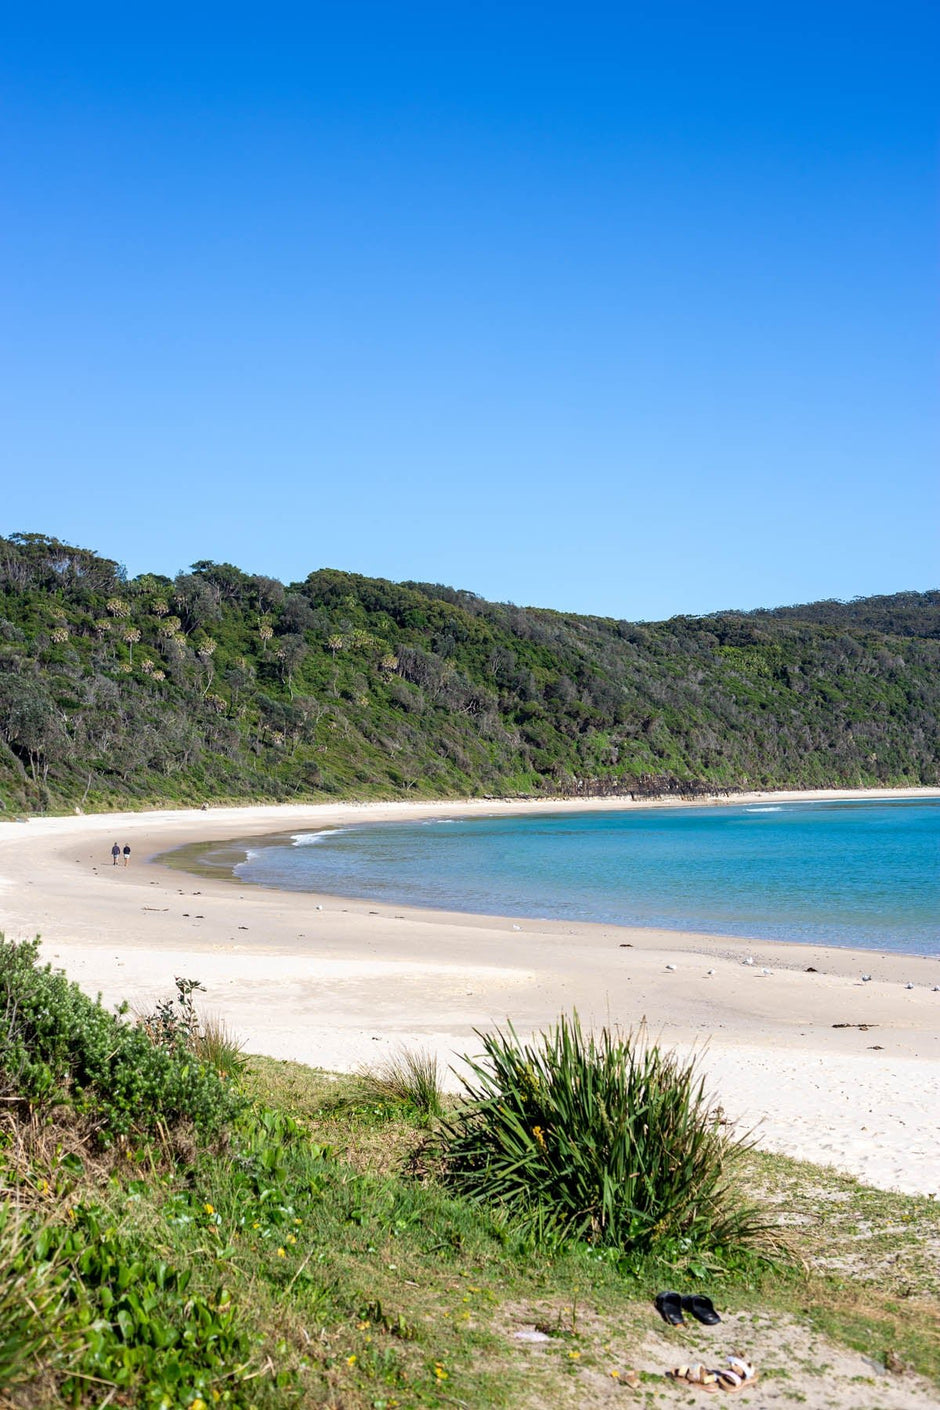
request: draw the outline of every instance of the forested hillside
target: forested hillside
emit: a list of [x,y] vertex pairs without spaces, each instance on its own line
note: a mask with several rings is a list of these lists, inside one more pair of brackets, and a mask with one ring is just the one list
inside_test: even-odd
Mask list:
[[13,811],[214,800],[436,795],[694,791],[711,788],[939,783],[940,774],[940,593],[914,594],[639,624],[487,602],[468,592],[419,583],[398,584],[325,569],[289,585],[206,560],[174,578],[148,574],[129,580],[116,562],[34,533],[0,538],[0,806]]

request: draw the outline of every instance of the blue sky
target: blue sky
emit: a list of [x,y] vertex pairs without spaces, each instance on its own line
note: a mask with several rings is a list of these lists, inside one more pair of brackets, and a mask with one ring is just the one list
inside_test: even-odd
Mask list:
[[130,572],[175,570],[211,557],[290,580],[320,566],[466,586],[492,598],[637,619],[937,586],[940,509],[937,420],[937,162],[940,14],[932,4],[662,4],[348,3],[331,5],[125,9],[40,7],[31,21],[0,20],[0,475],[0,531],[42,530],[124,560]]

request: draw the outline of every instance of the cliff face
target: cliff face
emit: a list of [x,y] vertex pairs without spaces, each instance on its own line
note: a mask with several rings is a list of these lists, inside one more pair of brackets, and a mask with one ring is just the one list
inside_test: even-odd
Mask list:
[[0,539],[0,802],[9,810],[250,798],[401,795],[695,791],[704,788],[936,784],[940,779],[940,592],[918,593],[638,624],[493,603],[440,585],[398,584],[325,569],[289,586],[227,565],[202,561],[174,579],[149,574],[127,581],[116,562],[38,534]]

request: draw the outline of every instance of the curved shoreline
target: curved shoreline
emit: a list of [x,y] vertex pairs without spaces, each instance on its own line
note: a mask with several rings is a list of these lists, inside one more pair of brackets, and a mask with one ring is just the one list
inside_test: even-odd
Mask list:
[[[698,936],[702,942],[720,940],[730,943],[793,945],[793,964],[807,946],[853,951],[860,959],[880,953],[940,960],[940,948],[933,945],[940,932],[932,929],[929,936],[907,936],[903,945],[884,942],[886,932],[865,934],[865,943],[852,943],[850,933],[836,936],[774,923],[756,934],[745,919],[727,917],[728,930],[716,919],[699,927],[692,917],[623,918],[590,908],[590,902],[577,910],[561,891],[562,903],[537,909],[539,902],[530,895],[526,903],[473,888],[473,894],[461,892],[461,879],[456,882],[457,895],[447,894],[447,882],[436,897],[419,881],[410,897],[408,882],[399,878],[396,870],[387,875],[352,869],[349,892],[313,884],[303,871],[296,878],[250,874],[243,864],[268,848],[288,849],[293,842],[403,827],[414,837],[414,824],[433,822],[469,822],[474,826],[507,816],[502,810],[472,815],[458,805],[446,817],[426,818],[417,813],[402,819],[347,818],[318,826],[309,833],[294,828],[187,843],[154,856],[151,861],[183,874],[267,891],[326,897],[333,903],[397,906],[416,914],[429,911],[440,918],[467,915],[486,921],[514,920],[530,926],[569,925],[604,925],[623,929]],[[781,812],[783,804],[848,802],[856,804],[940,802],[940,790],[917,795],[906,793],[876,798],[787,797],[771,807],[755,806],[750,798],[732,802],[710,798],[709,804],[718,811]],[[542,810],[539,821],[565,819],[565,809],[560,805]],[[602,811],[614,813],[651,811],[647,805],[636,803],[627,809],[614,803]],[[485,875],[488,861],[484,856],[473,869],[475,878]],[[472,834],[463,832],[460,845],[473,847]],[[786,918],[787,906],[783,900],[779,913]]]
[[[454,1052],[476,1051],[474,1032],[512,1020],[523,1035],[551,1023],[561,1009],[578,1008],[584,1020],[634,1026],[644,1018],[662,1040],[685,1050],[710,1044],[703,1060],[710,1084],[728,1113],[748,1126],[761,1121],[761,1144],[853,1171],[874,1184],[940,1193],[940,992],[940,960],[823,947],[587,923],[530,921],[239,886],[231,880],[196,878],[147,859],[188,842],[247,838],[288,828],[437,816],[651,806],[606,799],[576,801],[353,804],[174,811],[53,818],[0,825],[0,929],[16,939],[42,932],[44,955],[109,1004],[124,998],[144,1008],[171,988],[174,974],[198,978],[207,986],[206,1007],[222,1012],[251,1050],[335,1069],[373,1061],[400,1042],[434,1048],[449,1063]],[[719,803],[872,797],[872,791],[824,790],[815,793],[757,794],[714,800]],[[112,868],[108,853],[114,840],[132,845],[131,866]],[[873,791],[878,797],[940,797],[940,789]]]

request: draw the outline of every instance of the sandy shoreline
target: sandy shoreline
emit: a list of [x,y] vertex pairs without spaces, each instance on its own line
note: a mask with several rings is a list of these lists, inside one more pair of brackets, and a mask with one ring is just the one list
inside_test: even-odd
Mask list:
[[[940,960],[664,931],[459,914],[269,890],[190,875],[147,860],[177,846],[343,823],[631,806],[627,799],[257,807],[83,816],[0,823],[0,927],[10,938],[42,934],[45,954],[91,991],[144,1006],[169,990],[177,973],[204,982],[206,1006],[223,1013],[251,1050],[341,1070],[374,1060],[400,1042],[434,1048],[450,1063],[454,1052],[476,1051],[473,1030],[512,1020],[521,1033],[546,1025],[563,1009],[578,1008],[584,1020],[634,1025],[643,1019],[671,1046],[708,1048],[702,1059],[710,1084],[732,1118],[759,1129],[760,1144],[851,1171],[873,1184],[940,1194],[940,992]],[[716,799],[715,803],[875,797],[940,797],[940,789],[759,793]],[[114,839],[133,848],[131,867],[112,868],[108,851]]]

